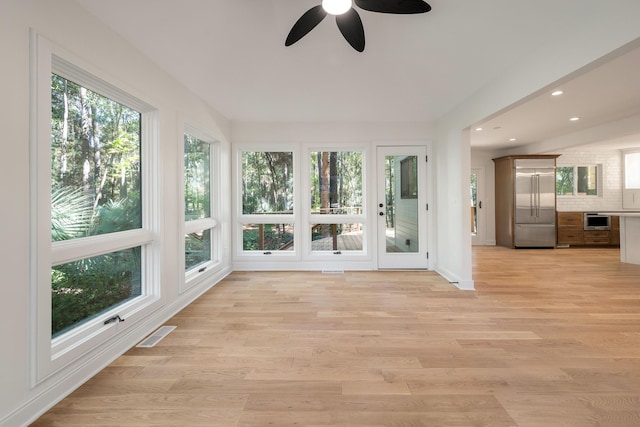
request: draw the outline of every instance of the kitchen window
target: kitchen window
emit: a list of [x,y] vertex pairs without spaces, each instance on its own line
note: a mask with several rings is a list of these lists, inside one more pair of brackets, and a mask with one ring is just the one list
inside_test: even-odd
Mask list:
[[556,194],[559,196],[599,196],[600,187],[599,182],[601,179],[600,175],[601,165],[591,165],[587,166],[556,166]]

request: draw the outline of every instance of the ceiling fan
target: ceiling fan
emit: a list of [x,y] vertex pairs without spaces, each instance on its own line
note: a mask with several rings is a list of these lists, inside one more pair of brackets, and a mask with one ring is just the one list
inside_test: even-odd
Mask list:
[[297,42],[319,24],[328,14],[335,15],[338,28],[349,44],[356,50],[360,52],[364,51],[365,43],[364,29],[360,16],[353,7],[353,3],[361,9],[373,12],[396,14],[414,14],[425,13],[431,11],[431,6],[422,0],[322,0],[322,4],[310,9],[302,15],[294,25],[289,33],[285,42],[285,46],[289,46]]

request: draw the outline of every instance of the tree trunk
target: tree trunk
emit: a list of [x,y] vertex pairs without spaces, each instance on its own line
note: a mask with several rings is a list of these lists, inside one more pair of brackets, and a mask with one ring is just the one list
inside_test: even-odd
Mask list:
[[339,203],[338,198],[338,193],[337,189],[338,185],[337,158],[337,152],[330,152],[329,168],[330,178],[330,186],[329,190],[330,196],[330,207],[338,207]]
[[101,176],[102,161],[101,156],[101,145],[99,124],[99,120],[97,120],[97,112],[95,106],[91,106],[91,112],[92,136],[94,155],[94,176],[96,180]]
[[90,153],[91,149],[90,144],[91,120],[90,115],[90,107],[87,95],[87,90],[83,87],[80,88],[81,102],[81,151],[83,167],[82,183],[85,193],[90,195],[90,173],[91,169],[90,162]]
[[321,171],[322,175],[322,179],[320,185],[321,207],[321,213],[329,213],[330,203],[330,193],[329,195],[330,187],[329,185],[330,181],[329,156],[329,152],[322,152]]
[[63,114],[62,133],[61,149],[60,160],[60,178],[63,185],[66,185],[65,179],[68,167],[68,157],[67,155],[68,141],[69,123],[68,125],[69,111],[69,107],[68,92],[67,81],[64,79],[63,104],[64,110]]

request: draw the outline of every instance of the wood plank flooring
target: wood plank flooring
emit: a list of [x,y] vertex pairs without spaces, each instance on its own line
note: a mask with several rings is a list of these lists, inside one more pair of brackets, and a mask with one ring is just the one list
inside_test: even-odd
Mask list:
[[640,426],[640,266],[620,264],[617,249],[512,250],[496,247],[475,247],[473,270],[477,291],[459,291],[432,272],[350,272],[324,275],[318,272],[235,272],[166,324],[178,327],[154,348],[133,348],[40,418],[34,426],[301,426],[628,426]]

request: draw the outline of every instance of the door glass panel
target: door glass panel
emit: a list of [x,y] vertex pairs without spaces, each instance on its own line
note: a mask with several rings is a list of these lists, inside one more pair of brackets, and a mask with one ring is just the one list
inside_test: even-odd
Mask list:
[[363,229],[362,224],[357,223],[355,224],[316,224],[312,225],[311,230],[312,241],[311,246],[312,251],[363,251],[363,245],[362,239],[363,235]]
[[477,174],[472,172],[471,177],[471,184],[470,188],[471,204],[471,231],[472,235],[477,235],[477,210],[478,206],[477,193]]
[[363,187],[362,182],[362,152],[356,151],[352,152],[312,152],[310,156],[311,170],[311,214],[339,214],[358,215],[362,214]]
[[386,252],[419,252],[418,207],[418,199],[417,156],[396,155],[394,156],[385,156],[385,181],[386,221]]

